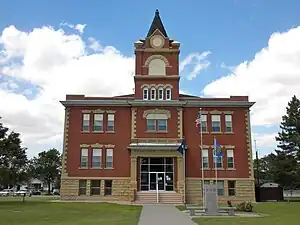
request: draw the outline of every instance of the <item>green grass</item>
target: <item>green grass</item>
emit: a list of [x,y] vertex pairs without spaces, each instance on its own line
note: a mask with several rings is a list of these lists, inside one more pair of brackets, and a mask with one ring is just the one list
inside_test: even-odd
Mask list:
[[298,225],[300,220],[300,203],[294,202],[289,203],[285,202],[281,202],[279,203],[275,202],[273,203],[262,203],[254,204],[254,211],[260,213],[267,214],[268,216],[256,218],[241,217],[237,217],[231,218],[233,217],[221,218],[198,218],[194,219],[195,222],[202,225],[226,225],[224,224],[237,225],[282,225],[286,224],[291,225]]
[[72,202],[68,203],[58,202],[49,202],[50,199],[59,199],[56,197],[27,197],[24,204],[21,197],[10,198],[0,197],[0,224],[11,225],[56,225],[92,225],[96,224],[119,225],[136,225],[142,208],[139,206],[122,205],[107,203],[92,203]]

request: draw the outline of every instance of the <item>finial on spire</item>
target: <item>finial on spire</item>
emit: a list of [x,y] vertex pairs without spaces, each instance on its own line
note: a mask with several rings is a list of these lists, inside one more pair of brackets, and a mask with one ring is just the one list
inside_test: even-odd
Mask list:
[[160,17],[158,9],[156,9],[155,14],[155,16],[148,32],[147,37],[150,37],[155,30],[157,29],[166,37],[168,37],[162,22]]

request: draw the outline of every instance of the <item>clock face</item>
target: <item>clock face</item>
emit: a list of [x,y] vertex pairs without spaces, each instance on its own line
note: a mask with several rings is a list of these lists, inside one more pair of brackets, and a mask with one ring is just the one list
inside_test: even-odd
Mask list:
[[152,46],[158,48],[158,47],[162,47],[163,43],[163,39],[159,36],[155,36],[154,38],[153,36],[152,42]]

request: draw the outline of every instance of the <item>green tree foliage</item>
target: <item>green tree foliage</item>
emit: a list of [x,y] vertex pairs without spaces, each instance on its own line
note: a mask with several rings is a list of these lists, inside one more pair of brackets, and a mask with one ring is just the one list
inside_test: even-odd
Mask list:
[[49,149],[51,150],[40,152],[37,157],[35,157],[31,160],[30,165],[32,176],[41,180],[48,183],[48,194],[50,194],[50,189],[51,183],[55,183],[56,181],[60,179],[61,163],[61,157],[59,151],[55,149]]
[[26,153],[26,148],[22,148],[21,146],[20,133],[10,132],[9,131],[8,127],[4,127],[2,123],[0,123],[0,186],[4,187],[8,187],[14,185],[19,184],[28,179],[26,167],[28,161]]

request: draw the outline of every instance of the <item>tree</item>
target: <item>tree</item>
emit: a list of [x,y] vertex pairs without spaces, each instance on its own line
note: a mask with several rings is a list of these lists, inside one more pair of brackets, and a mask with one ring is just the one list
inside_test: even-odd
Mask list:
[[282,121],[280,126],[281,130],[276,138],[279,143],[277,146],[280,149],[276,150],[275,149],[276,155],[275,163],[276,169],[274,172],[275,180],[282,185],[287,188],[291,188],[292,189],[300,185],[299,177],[300,171],[299,172],[300,154],[300,100],[294,95],[286,108],[286,115],[282,116]]
[[19,184],[27,180],[27,176],[26,165],[27,161],[26,148],[22,148],[21,145],[20,134],[12,131],[8,134],[9,130],[6,126],[5,128],[1,122],[0,125],[0,186],[7,187],[14,185]]
[[55,149],[49,149],[51,150],[40,152],[38,155],[38,157],[34,157],[31,161],[31,169],[33,176],[34,177],[39,179],[47,183],[48,187],[48,192],[49,196],[50,194],[51,183],[58,182],[56,181],[60,179],[61,161],[61,157],[59,151]]
[[279,143],[277,147],[281,149],[286,155],[290,155],[296,157],[299,161],[300,159],[300,100],[295,96],[293,96],[291,101],[289,102],[287,107],[286,108],[286,113],[287,114],[282,117],[282,121],[280,127],[282,131],[278,133],[278,135],[275,140],[279,142]]

